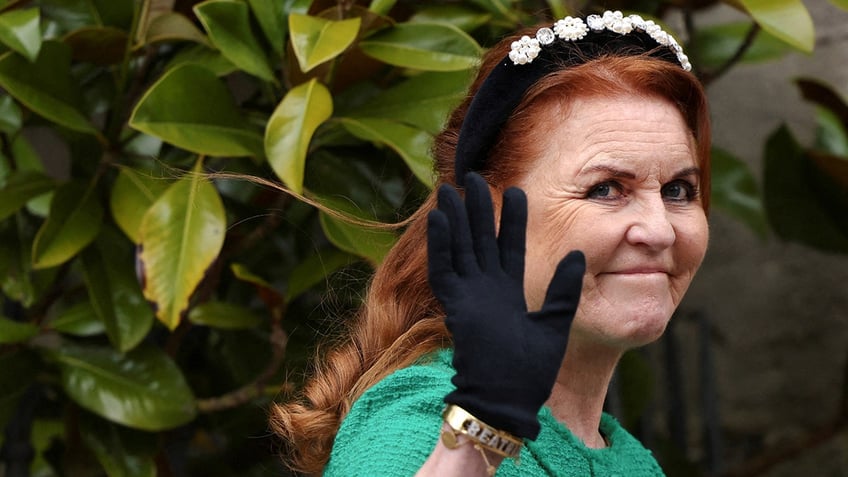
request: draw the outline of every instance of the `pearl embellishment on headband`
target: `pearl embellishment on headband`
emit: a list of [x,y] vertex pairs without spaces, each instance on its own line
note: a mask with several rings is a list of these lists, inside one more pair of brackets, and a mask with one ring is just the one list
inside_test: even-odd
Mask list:
[[609,30],[622,35],[630,33],[635,29],[643,31],[659,44],[669,48],[675,53],[682,68],[687,71],[691,71],[692,66],[682,48],[675,39],[652,20],[645,20],[639,15],[624,16],[620,11],[606,11],[601,15],[589,15],[584,22],[581,18],[567,17],[556,22],[552,30],[546,27],[538,30],[535,38],[524,36],[512,43],[509,57],[515,65],[529,64],[541,53],[541,47],[553,43],[556,37],[565,41],[574,41],[582,39],[591,31]]

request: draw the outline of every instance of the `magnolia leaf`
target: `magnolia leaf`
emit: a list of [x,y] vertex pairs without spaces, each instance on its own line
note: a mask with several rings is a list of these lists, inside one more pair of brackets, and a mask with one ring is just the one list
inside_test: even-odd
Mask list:
[[31,62],[35,62],[40,50],[42,42],[42,37],[40,27],[40,13],[37,7],[28,9],[10,10],[0,15],[0,42],[27,58]]
[[176,69],[183,65],[193,65],[202,67],[214,73],[215,76],[222,77],[238,71],[238,68],[228,60],[218,51],[202,45],[195,45],[182,48],[168,63],[165,69],[169,71]]
[[76,82],[72,79],[70,70],[71,56],[69,47],[57,41],[45,41],[42,45],[38,58],[32,63],[17,54],[10,52],[0,56],[0,86],[28,108],[49,120],[75,131],[93,134],[99,134],[83,112],[81,95],[77,89]]
[[230,266],[231,271],[236,278],[241,281],[252,284],[258,292],[260,299],[265,303],[268,308],[276,308],[281,306],[286,302],[281,293],[276,290],[273,286],[264,279],[250,271],[247,267],[242,264],[236,263],[232,263]]
[[11,344],[23,342],[37,335],[40,329],[35,325],[28,323],[21,323],[2,316],[0,316],[0,344]]
[[22,113],[20,108],[11,96],[5,95],[0,96],[0,132],[4,133],[11,136],[17,134],[21,127],[22,123]]
[[322,211],[320,217],[320,222],[325,235],[334,245],[343,250],[366,259],[375,266],[379,264],[394,244],[397,238],[392,232],[377,228],[354,224],[331,217]]
[[133,250],[128,247],[122,247],[122,239],[114,229],[108,229],[93,246],[89,247],[81,254],[85,283],[94,312],[104,324],[109,340],[115,349],[126,352],[138,345],[148,333],[153,323],[153,311],[145,299],[135,277]]
[[94,454],[106,473],[110,477],[157,477],[155,458],[157,453],[156,436],[150,434],[132,430],[109,422],[87,413],[82,413],[80,421],[80,433],[86,445]]
[[218,255],[223,245],[226,226],[225,210],[217,190],[202,174],[200,160],[193,171],[171,186],[147,211],[142,221],[140,263],[143,272],[144,296],[155,305],[157,318],[171,329],[175,328],[188,308],[190,297]]
[[249,308],[231,303],[213,301],[204,303],[193,308],[188,314],[188,318],[193,324],[208,326],[221,329],[250,329],[255,327],[261,323],[261,318]]
[[[475,30],[490,21],[493,15],[461,5],[453,4],[446,4],[444,5],[437,5],[427,6],[417,11],[407,22],[430,23],[448,23],[457,27],[466,32],[470,32]],[[562,18],[565,16],[557,16],[554,18]]]
[[268,122],[265,134],[265,149],[268,160],[276,175],[290,188],[297,193],[303,193],[304,167],[310,141],[316,129],[332,115],[333,107],[331,94],[324,85],[313,79],[290,90],[276,108]]
[[814,104],[831,111],[837,116],[842,123],[843,127],[848,131],[848,101],[835,89],[819,80],[812,78],[800,78],[796,80],[796,84],[801,92],[804,99]]
[[40,228],[33,243],[32,258],[34,268],[45,268],[57,266],[72,258],[96,238],[102,223],[103,211],[96,197],[89,188],[74,182],[70,182],[60,187],[56,192],[52,201],[48,218]]
[[843,158],[843,162],[848,166],[848,132],[845,128],[845,123],[831,110],[817,105],[816,110],[817,127],[815,147],[824,152],[831,155]]
[[373,12],[379,15],[387,15],[397,2],[397,0],[372,0],[370,4],[368,9]]
[[289,27],[293,49],[301,70],[306,73],[318,65],[334,58],[346,50],[356,38],[361,24],[361,19],[357,17],[351,19],[336,21],[300,14],[289,14]]
[[441,71],[451,71],[471,69],[477,66],[481,50],[476,41],[467,34],[453,25],[440,23],[402,23],[377,33],[358,43],[364,53],[381,61],[392,65],[422,70]]
[[0,353],[0,367],[3,371],[0,375],[0,427],[6,429],[9,421],[18,411],[18,404],[39,372],[40,362],[34,353],[22,348],[17,349],[12,348]]
[[765,238],[768,228],[761,197],[755,180],[749,168],[744,162],[723,150],[714,147],[712,153],[711,176],[711,204],[717,209],[738,219],[747,225],[761,238]]
[[140,230],[143,216],[146,212],[159,197],[165,192],[172,182],[167,179],[153,176],[152,172],[128,168],[122,168],[114,183],[110,197],[110,207],[113,218],[122,231],[137,245],[140,241]]
[[68,396],[84,408],[109,420],[132,428],[149,431],[160,431],[175,428],[192,420],[196,414],[195,399],[180,370],[167,354],[157,348],[144,346],[127,353],[121,353],[108,347],[80,347],[67,345],[62,347],[53,355],[61,370],[61,384]]
[[435,180],[432,159],[429,153],[433,140],[432,136],[425,132],[393,121],[381,119],[351,118],[341,118],[342,123],[347,130],[356,136],[364,140],[386,145],[399,154],[416,177],[425,185],[432,188]]
[[832,4],[845,10],[848,10],[848,0],[829,0]]
[[755,21],[766,31],[797,49],[810,54],[814,47],[815,35],[813,22],[807,9],[801,0],[740,0],[743,6]]
[[288,280],[287,297],[289,301],[293,300],[309,289],[325,280],[333,272],[353,262],[353,257],[349,253],[333,248],[326,250],[321,250],[309,256],[292,270]]
[[263,49],[256,40],[250,27],[249,8],[247,4],[241,1],[231,0],[208,0],[194,6],[193,10],[205,28],[212,42],[228,60],[243,70],[267,81],[276,81]]
[[238,110],[228,89],[211,71],[197,65],[185,64],[165,73],[146,93],[141,99],[132,114],[129,123],[133,128],[161,139],[178,147],[200,154],[214,156],[262,156],[262,137],[257,131],[250,127]]
[[475,4],[492,13],[509,20],[514,21],[516,18],[515,14],[511,11],[511,0],[471,0],[471,3]]
[[123,60],[126,53],[128,36],[126,31],[113,27],[87,27],[73,31],[63,38],[64,43],[72,47],[72,55],[75,60],[104,66],[118,64]]
[[57,314],[58,315],[47,324],[49,328],[59,332],[82,337],[101,334],[105,332],[105,326],[103,322],[97,315],[91,303],[87,301],[84,301],[71,306]]
[[456,72],[428,72],[417,75],[387,90],[370,101],[356,108],[349,116],[358,117],[382,118],[404,123],[424,130],[434,135],[441,131],[449,113],[464,97],[471,77],[466,70]]
[[3,220],[16,212],[30,200],[54,189],[56,185],[52,179],[38,172],[22,171],[11,175],[6,181],[5,185],[0,190],[0,220]]
[[254,18],[257,20],[267,40],[274,52],[278,57],[284,54],[287,29],[287,25],[285,20],[286,14],[284,11],[284,2],[277,0],[248,0],[248,3],[253,13]]
[[[695,59],[701,69],[718,68],[727,63],[736,53],[743,42],[752,24],[747,22],[711,26],[697,29],[695,40],[691,43],[696,47],[690,52],[690,56]],[[778,59],[789,53],[791,47],[771,34],[762,30],[756,37],[741,59],[741,61],[749,63],[762,62]]]
[[208,38],[195,25],[192,21],[182,14],[175,12],[165,12],[152,20],[145,34],[144,44],[148,45],[162,42],[177,41],[188,41],[197,43],[207,46],[211,46]]

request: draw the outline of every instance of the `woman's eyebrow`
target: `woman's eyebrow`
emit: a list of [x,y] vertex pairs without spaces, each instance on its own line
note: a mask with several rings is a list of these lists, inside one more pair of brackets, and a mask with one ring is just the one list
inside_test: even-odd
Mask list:
[[674,176],[675,179],[684,177],[692,175],[697,176],[699,179],[701,175],[701,169],[698,167],[688,167],[676,173]]
[[611,166],[605,165],[594,165],[581,170],[579,174],[603,173],[612,177],[620,178],[624,178],[635,179],[636,175],[631,172],[625,171]]

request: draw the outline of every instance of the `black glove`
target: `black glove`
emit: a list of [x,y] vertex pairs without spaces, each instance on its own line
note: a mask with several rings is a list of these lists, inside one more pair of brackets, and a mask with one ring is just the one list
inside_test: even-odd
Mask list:
[[537,413],[550,394],[565,353],[571,323],[578,305],[586,262],[581,252],[573,251],[560,262],[550,283],[542,310],[528,313],[523,290],[527,202],[524,192],[516,187],[504,191],[499,235],[496,240],[491,196],[485,180],[476,173],[470,173],[465,177],[466,192],[465,205],[455,189],[444,184],[438,191],[438,210],[431,211],[428,217],[428,279],[434,294],[446,310],[446,326],[453,334],[455,375],[451,381],[457,389],[445,396],[445,402],[458,405],[491,426],[519,437],[535,439],[540,431]]

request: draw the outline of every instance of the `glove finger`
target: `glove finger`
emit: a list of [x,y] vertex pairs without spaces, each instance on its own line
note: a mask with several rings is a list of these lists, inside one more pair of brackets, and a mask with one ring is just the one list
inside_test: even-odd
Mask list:
[[460,275],[464,275],[475,272],[479,269],[472,246],[472,237],[465,208],[461,198],[455,188],[445,184],[438,189],[438,210],[444,213],[448,220],[451,244],[451,254],[454,271]]
[[526,194],[519,188],[512,187],[506,190],[503,195],[503,201],[498,239],[501,266],[508,275],[519,283],[523,284],[525,264],[526,240],[527,206]]
[[580,251],[572,251],[559,263],[547,290],[544,304],[538,313],[539,319],[555,318],[557,321],[567,319],[569,328],[578,306],[582,288],[582,282],[586,267],[584,254]]
[[441,210],[431,210],[428,215],[427,237],[428,263],[428,281],[433,292],[437,299],[445,306],[445,301],[451,297],[451,291],[455,289],[455,275],[451,254],[451,229],[446,215]]
[[465,180],[466,190],[465,201],[469,219],[474,251],[481,269],[485,271],[495,269],[499,264],[497,244],[495,237],[494,216],[491,196],[488,185],[480,175],[472,172],[466,175]]

